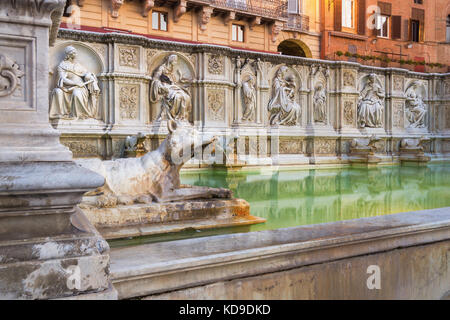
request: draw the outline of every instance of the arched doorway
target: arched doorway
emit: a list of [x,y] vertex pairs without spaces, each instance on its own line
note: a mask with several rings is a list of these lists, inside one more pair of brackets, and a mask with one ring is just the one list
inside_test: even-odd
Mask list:
[[283,53],[281,54],[286,55],[304,57],[312,58],[312,55],[310,50],[308,46],[303,42],[299,40],[295,39],[289,39],[281,42],[278,46],[277,51]]

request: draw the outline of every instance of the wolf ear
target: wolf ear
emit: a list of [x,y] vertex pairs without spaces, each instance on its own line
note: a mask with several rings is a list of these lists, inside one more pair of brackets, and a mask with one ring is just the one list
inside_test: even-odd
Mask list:
[[170,120],[167,122],[168,128],[169,133],[173,133],[177,128],[177,124],[175,120]]

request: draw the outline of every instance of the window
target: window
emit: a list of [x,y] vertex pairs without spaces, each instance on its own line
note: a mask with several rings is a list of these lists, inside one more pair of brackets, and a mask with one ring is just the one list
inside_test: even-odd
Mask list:
[[446,31],[446,42],[450,42],[450,15],[447,16]]
[[423,0],[414,0],[414,3],[417,4],[423,4]]
[[167,13],[157,12],[159,11],[153,11],[152,14],[152,29],[155,30],[167,31]]
[[411,20],[411,41],[415,42],[419,42],[420,28],[420,22],[417,20]]
[[343,0],[342,3],[342,26],[346,28],[354,28],[354,13],[355,1],[353,0]]
[[240,25],[233,24],[232,27],[232,41],[244,42],[244,26]]
[[299,12],[298,3],[299,3],[298,0],[288,0],[288,13],[298,14],[297,13]]
[[377,24],[378,34],[377,32],[378,37],[389,38],[389,16],[383,15],[378,15],[377,20]]

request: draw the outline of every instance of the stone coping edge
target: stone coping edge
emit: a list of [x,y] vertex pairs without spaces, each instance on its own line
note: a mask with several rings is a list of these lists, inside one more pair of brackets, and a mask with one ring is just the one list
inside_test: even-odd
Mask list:
[[[221,281],[285,270],[362,255],[392,250],[397,248],[421,245],[450,239],[450,207],[365,218],[329,223],[273,230],[182,240],[111,250],[111,272],[114,285],[118,291],[120,298],[136,297],[159,293]],[[189,248],[197,253],[190,255],[185,255]],[[262,243],[258,244],[260,238]]]

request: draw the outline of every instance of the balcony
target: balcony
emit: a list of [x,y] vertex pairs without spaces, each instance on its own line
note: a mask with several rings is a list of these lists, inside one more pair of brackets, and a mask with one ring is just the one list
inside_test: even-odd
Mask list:
[[309,30],[309,16],[302,14],[293,14],[289,13],[287,22],[285,24],[283,29],[291,31],[306,32],[310,31]]
[[213,7],[226,9],[236,11],[236,13],[244,14],[248,14],[265,18],[282,19],[288,19],[287,10],[287,0],[210,0]]
[[225,12],[233,12],[238,17],[259,17],[265,20],[279,20],[284,21],[288,19],[287,8],[287,0],[187,0],[187,10],[200,6],[210,6],[216,13]]

